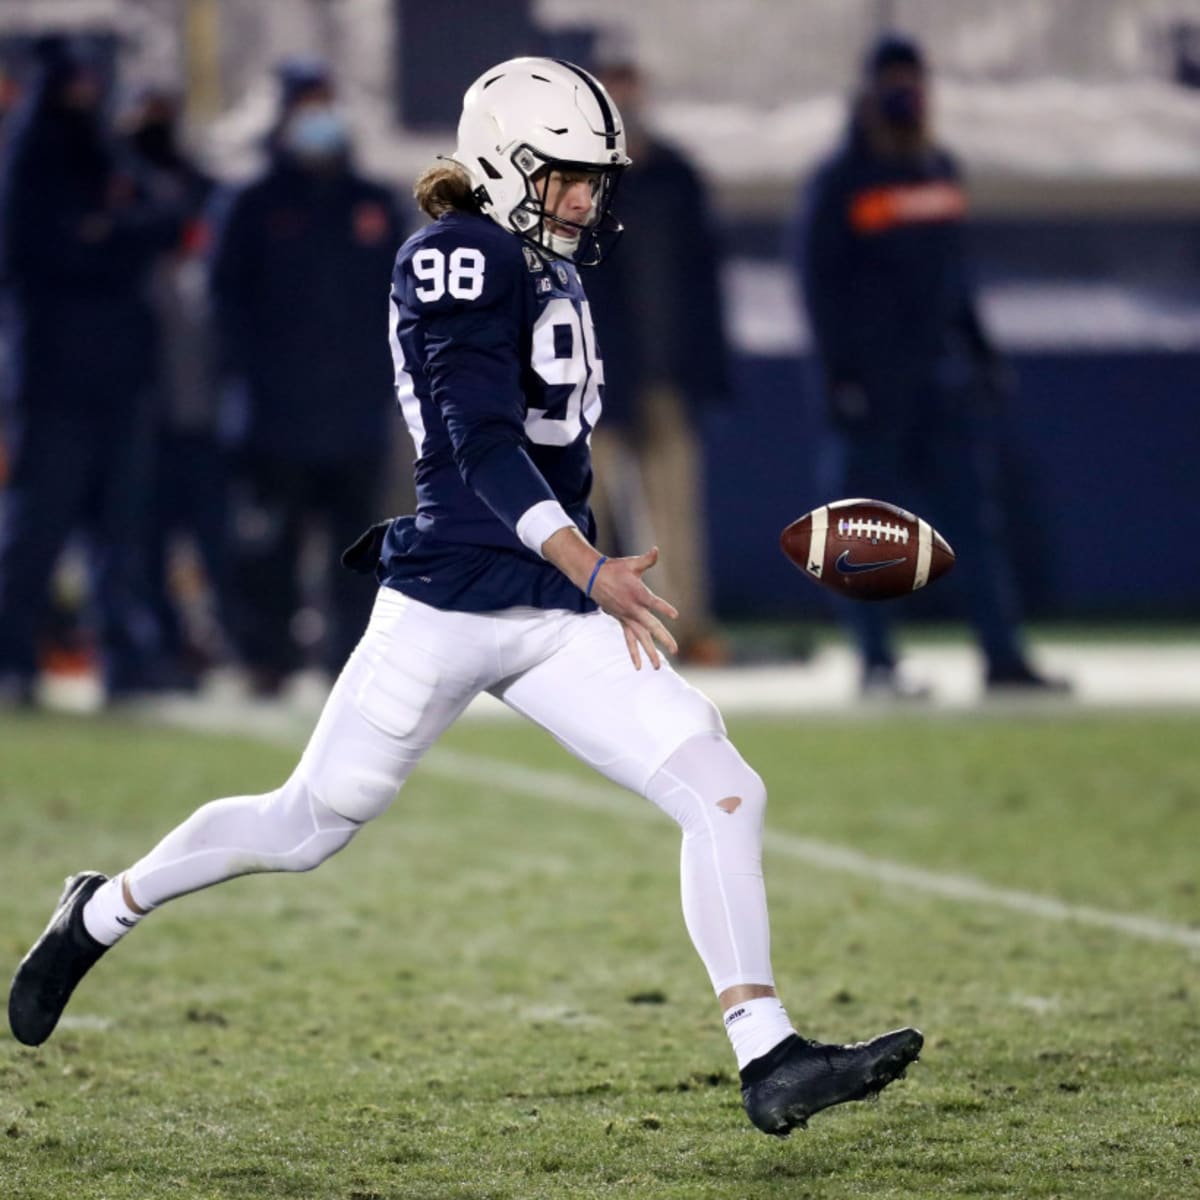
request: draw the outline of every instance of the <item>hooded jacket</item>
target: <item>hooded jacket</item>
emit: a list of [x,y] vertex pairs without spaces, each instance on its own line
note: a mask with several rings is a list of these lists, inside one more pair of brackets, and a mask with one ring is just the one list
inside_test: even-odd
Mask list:
[[966,195],[957,164],[951,155],[936,145],[918,159],[892,159],[875,154],[858,122],[853,122],[843,143],[819,168],[804,191],[791,231],[792,254],[810,321],[816,355],[829,383],[855,382],[869,387],[898,376],[930,378],[953,355],[975,361],[987,353],[987,344],[975,310],[965,237]]
[[257,180],[218,199],[211,279],[226,374],[240,383],[229,432],[242,448],[303,461],[330,462],[358,456],[377,457],[384,451],[394,398],[387,329],[388,299],[394,257],[402,238],[396,204],[389,190],[360,176],[348,162],[326,173],[306,170],[276,145],[268,171]]

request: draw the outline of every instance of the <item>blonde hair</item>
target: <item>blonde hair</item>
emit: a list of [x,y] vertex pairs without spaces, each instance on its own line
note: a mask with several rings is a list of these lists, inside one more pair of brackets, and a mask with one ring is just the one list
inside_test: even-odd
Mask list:
[[434,219],[445,213],[452,211],[479,212],[480,208],[474,196],[471,181],[464,167],[452,160],[443,158],[435,162],[423,172],[414,185],[413,196],[422,211]]

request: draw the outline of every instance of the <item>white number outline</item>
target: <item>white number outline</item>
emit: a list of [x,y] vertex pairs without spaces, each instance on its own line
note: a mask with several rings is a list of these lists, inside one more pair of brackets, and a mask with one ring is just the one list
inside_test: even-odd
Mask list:
[[[541,379],[550,386],[573,384],[562,416],[547,417],[548,410],[529,407],[524,428],[531,442],[541,445],[568,446],[580,436],[585,421],[590,431],[599,418],[602,403],[599,388],[604,381],[603,363],[597,352],[589,302],[583,301],[578,311],[570,298],[557,297],[549,301],[534,326],[531,351],[531,366]],[[554,352],[554,328],[565,325],[570,331],[572,352],[569,358],[557,357]]]
[[425,289],[419,286],[415,287],[415,295],[421,302],[433,302],[445,294],[445,262],[443,253],[436,248],[429,247],[419,251],[414,255],[411,263],[414,276],[426,284]]
[[479,249],[468,247],[458,247],[451,253],[449,261],[448,290],[452,298],[470,300],[476,299],[482,294],[484,285],[485,257]]
[[436,247],[425,247],[414,254],[411,263],[413,275],[424,286],[415,286],[414,293],[418,300],[425,303],[435,302],[448,293],[453,299],[476,300],[483,292],[486,261],[482,251],[472,247],[457,247],[450,253],[448,271],[445,252]]

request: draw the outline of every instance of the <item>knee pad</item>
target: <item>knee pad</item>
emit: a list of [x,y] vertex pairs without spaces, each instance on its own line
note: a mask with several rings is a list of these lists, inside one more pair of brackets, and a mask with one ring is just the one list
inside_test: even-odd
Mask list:
[[307,763],[302,763],[295,777],[317,803],[339,818],[361,825],[383,814],[394,801],[407,774],[394,769],[375,769],[367,762],[340,761],[320,765],[317,770],[310,770]]
[[260,816],[283,835],[280,842],[288,848],[275,851],[277,864],[274,869],[301,872],[312,870],[345,845],[359,828],[359,823],[340,815],[320,799],[302,779],[294,774],[283,787],[263,797],[260,803]]

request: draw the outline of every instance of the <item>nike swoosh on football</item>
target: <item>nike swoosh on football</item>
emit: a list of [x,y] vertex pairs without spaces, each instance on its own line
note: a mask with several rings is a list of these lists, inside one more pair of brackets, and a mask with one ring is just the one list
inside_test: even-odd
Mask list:
[[836,560],[835,567],[839,573],[850,575],[880,570],[889,567],[904,564],[908,559],[904,557],[878,562],[855,563],[849,562],[849,551],[843,551]]

